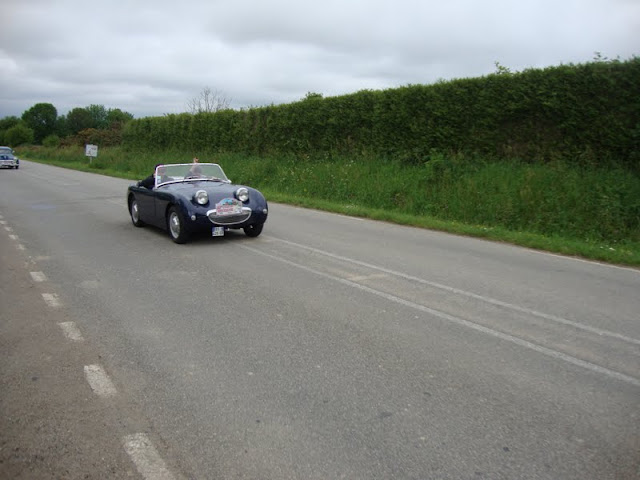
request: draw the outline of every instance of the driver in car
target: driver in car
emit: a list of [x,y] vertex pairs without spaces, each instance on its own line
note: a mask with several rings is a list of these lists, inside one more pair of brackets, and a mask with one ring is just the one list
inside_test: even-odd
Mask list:
[[155,185],[156,173],[155,175],[156,170],[159,177],[160,177],[159,181],[160,183],[172,180],[172,178],[165,175],[166,174],[165,167],[161,164],[157,164],[154,168],[154,173],[153,173],[144,179],[138,182],[137,185],[141,187],[144,187],[148,189],[152,189]]

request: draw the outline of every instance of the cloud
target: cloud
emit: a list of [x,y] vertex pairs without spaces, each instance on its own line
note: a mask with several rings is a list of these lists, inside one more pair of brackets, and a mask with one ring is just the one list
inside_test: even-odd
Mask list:
[[73,108],[98,104],[131,112],[137,117],[186,111],[187,102],[206,87],[221,91],[238,108],[296,101],[310,91],[334,96],[364,89],[391,88],[412,83],[431,83],[441,79],[482,76],[495,70],[494,61],[515,70],[591,60],[596,52],[625,59],[637,53],[640,37],[640,2],[633,0],[524,0],[517,2],[506,0],[427,2],[420,0],[324,0],[223,0],[170,2],[166,0],[118,0],[90,5],[80,0],[5,0],[0,8],[4,25],[0,37],[0,116],[18,115],[38,102],[53,103],[61,115]]

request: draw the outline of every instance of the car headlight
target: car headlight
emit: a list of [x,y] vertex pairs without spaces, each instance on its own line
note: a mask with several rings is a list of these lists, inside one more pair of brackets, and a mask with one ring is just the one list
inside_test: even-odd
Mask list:
[[241,187],[236,192],[236,198],[244,203],[246,203],[249,199],[249,192],[247,188]]
[[204,190],[198,190],[195,194],[195,198],[196,202],[200,205],[204,205],[208,203],[208,201],[209,201],[207,192]]

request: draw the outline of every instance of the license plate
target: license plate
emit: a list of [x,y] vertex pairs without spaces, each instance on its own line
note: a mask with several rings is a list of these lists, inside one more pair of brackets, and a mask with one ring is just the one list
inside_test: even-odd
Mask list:
[[212,236],[215,237],[220,236],[224,236],[224,227],[217,226],[212,228]]

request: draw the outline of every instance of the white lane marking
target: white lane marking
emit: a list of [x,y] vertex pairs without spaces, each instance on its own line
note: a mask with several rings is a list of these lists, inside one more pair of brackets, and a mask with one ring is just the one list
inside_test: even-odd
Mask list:
[[18,236],[14,234],[10,234],[9,237],[12,240],[16,241],[18,240]]
[[7,232],[11,232],[13,231],[12,227],[8,226],[6,226],[4,227]]
[[404,306],[412,308],[458,325],[464,326],[512,343],[565,362],[599,373],[635,386],[640,387],[640,379],[635,378],[568,355],[524,340],[513,336],[472,322],[395,296],[357,283],[316,270],[280,257],[263,252],[254,248],[242,245],[241,247],[261,255],[345,285],[358,289]]
[[60,300],[59,299],[57,294],[43,293],[42,292],[42,296],[47,305],[53,308],[57,308],[62,306],[62,304]]
[[376,270],[408,280],[426,285],[460,295],[466,296],[487,303],[534,316],[572,327],[602,336],[606,336],[618,339],[633,344],[640,345],[640,340],[614,332],[578,323],[558,316],[547,314],[523,307],[519,306],[452,287],[409,275],[382,267],[335,254],[285,240],[279,239],[280,242],[311,251],[338,260],[351,263],[368,268]]
[[30,272],[30,274],[32,278],[35,282],[44,282],[48,279],[47,278],[43,272]]
[[133,461],[138,471],[145,480],[174,480],[174,477],[157,451],[152,444],[148,436],[143,433],[138,433],[125,436],[123,440],[124,448]]
[[[614,269],[618,269],[640,273],[640,270],[636,267],[629,267],[621,265],[617,265],[594,260],[558,254],[541,250],[537,250],[531,247],[521,246],[513,244],[513,248],[518,248],[525,249],[532,253],[540,255],[549,256],[571,261],[593,264]],[[380,221],[371,219],[330,212],[311,210],[307,210],[309,211],[344,217],[348,218],[352,220],[378,222]],[[460,237],[462,235],[443,231],[432,230],[427,228],[406,226],[406,228],[422,229],[434,233],[440,233],[444,235],[456,236]],[[494,243],[497,241],[492,239],[470,237],[477,240]],[[299,209],[303,209],[303,207],[297,207],[284,204],[280,204],[290,208]],[[401,224],[396,226],[403,227]],[[277,202],[271,202],[275,204]]]
[[385,278],[389,275],[383,274],[369,274],[371,275],[366,275],[354,276],[348,277],[348,279],[355,282],[356,281],[361,281],[375,279]]
[[24,245],[20,244],[17,244],[16,247],[18,250],[25,250],[25,249]]
[[85,376],[92,390],[98,395],[104,397],[108,397],[116,395],[117,391],[115,387],[106,373],[99,365],[89,365],[84,367]]
[[[0,220],[0,225],[5,225],[8,223],[4,220]],[[2,218],[1,216],[0,218]]]
[[536,254],[554,257],[563,259],[573,261],[597,265],[614,269],[618,269],[623,270],[639,273],[638,267],[629,267],[625,266],[606,263],[599,261],[567,256],[559,254],[537,250],[531,248],[525,247],[519,247],[522,248],[526,248],[533,253]]
[[61,328],[65,336],[69,339],[73,341],[83,341],[84,339],[80,331],[77,327],[74,322],[63,322],[58,324]]

